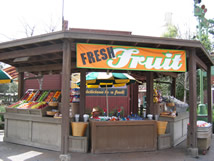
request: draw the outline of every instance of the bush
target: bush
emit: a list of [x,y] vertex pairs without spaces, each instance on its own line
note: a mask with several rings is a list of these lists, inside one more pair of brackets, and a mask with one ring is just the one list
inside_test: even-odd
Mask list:
[[[7,111],[5,110],[5,106],[1,105],[0,108],[0,113],[3,112]],[[3,115],[0,115],[0,122],[4,122],[4,118]],[[0,129],[4,129],[4,124],[0,124]]]

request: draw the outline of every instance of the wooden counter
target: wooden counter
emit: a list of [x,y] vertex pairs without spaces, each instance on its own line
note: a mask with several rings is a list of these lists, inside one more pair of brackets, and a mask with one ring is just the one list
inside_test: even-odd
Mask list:
[[166,133],[169,133],[171,137],[171,146],[175,146],[182,142],[183,141],[187,138],[187,125],[189,122],[189,113],[187,112],[181,112],[183,113],[178,113],[178,116],[174,117],[168,117],[160,116],[159,119],[161,121],[168,121],[167,130],[166,128]]
[[115,122],[107,121],[90,121],[91,129],[91,152],[94,153],[107,153],[124,152],[145,151],[152,151],[157,149],[157,126],[156,121],[152,120],[145,120],[141,121],[113,121]]
[[44,117],[34,116],[26,114],[7,113],[4,115],[5,119],[5,130],[4,141],[14,143],[25,145],[42,148],[51,150],[60,151],[61,149],[61,119],[55,119],[51,117]]

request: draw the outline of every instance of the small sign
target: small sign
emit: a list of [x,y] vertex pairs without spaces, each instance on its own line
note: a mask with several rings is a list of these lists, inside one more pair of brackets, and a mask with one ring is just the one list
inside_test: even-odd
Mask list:
[[[87,88],[86,91],[86,96],[106,96],[106,88]],[[107,89],[108,93],[108,96],[127,96],[127,88],[109,88]]]

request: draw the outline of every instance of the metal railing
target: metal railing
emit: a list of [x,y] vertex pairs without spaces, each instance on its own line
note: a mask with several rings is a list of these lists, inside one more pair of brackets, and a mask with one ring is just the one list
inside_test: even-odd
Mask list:
[[13,93],[0,93],[0,104],[8,105],[18,101],[18,95]]

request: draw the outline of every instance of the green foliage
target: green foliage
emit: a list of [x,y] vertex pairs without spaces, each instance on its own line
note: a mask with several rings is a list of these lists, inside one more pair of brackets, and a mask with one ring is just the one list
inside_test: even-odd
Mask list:
[[154,83],[154,88],[161,91],[162,96],[165,96],[170,95],[170,88],[171,88],[170,84],[164,83],[158,83],[161,82],[170,82],[170,77],[160,77],[162,78],[158,78],[156,83]]
[[172,25],[168,25],[167,28],[167,29],[162,36],[164,37],[171,38],[176,38],[178,35],[178,28],[176,26]]
[[9,89],[6,91],[9,93],[17,93],[18,91],[18,84],[15,82],[11,83],[8,84]]
[[211,41],[208,36],[209,35],[203,34],[201,36],[201,42],[204,46],[208,52],[211,52],[213,49]]
[[[184,81],[185,73],[180,73],[182,74],[179,74],[176,80],[176,98],[182,101],[183,101],[184,95]],[[188,91],[187,93],[187,99],[188,97]]]
[[214,19],[210,19],[209,22],[209,33],[214,36]]
[[0,93],[6,93],[9,88],[8,84],[0,84]]
[[[203,45],[209,53],[212,52],[213,48],[213,44],[214,45],[210,38],[208,33],[209,33],[214,36],[214,22],[213,20],[209,20],[209,26],[206,26],[202,25],[203,23],[201,22],[201,27],[200,29],[197,25],[196,28],[198,28],[198,32],[196,38],[198,40],[200,40]],[[200,35],[201,33],[201,40],[200,38],[199,34]]]
[[0,93],[17,93],[18,91],[18,84],[15,82],[11,83],[3,84],[0,84]]
[[[6,112],[5,107],[6,106],[0,105],[0,112],[3,112],[1,113]],[[0,122],[3,122],[4,120],[4,119],[3,115],[0,115]],[[4,127],[4,125],[2,124],[0,124],[0,129],[3,129]]]

